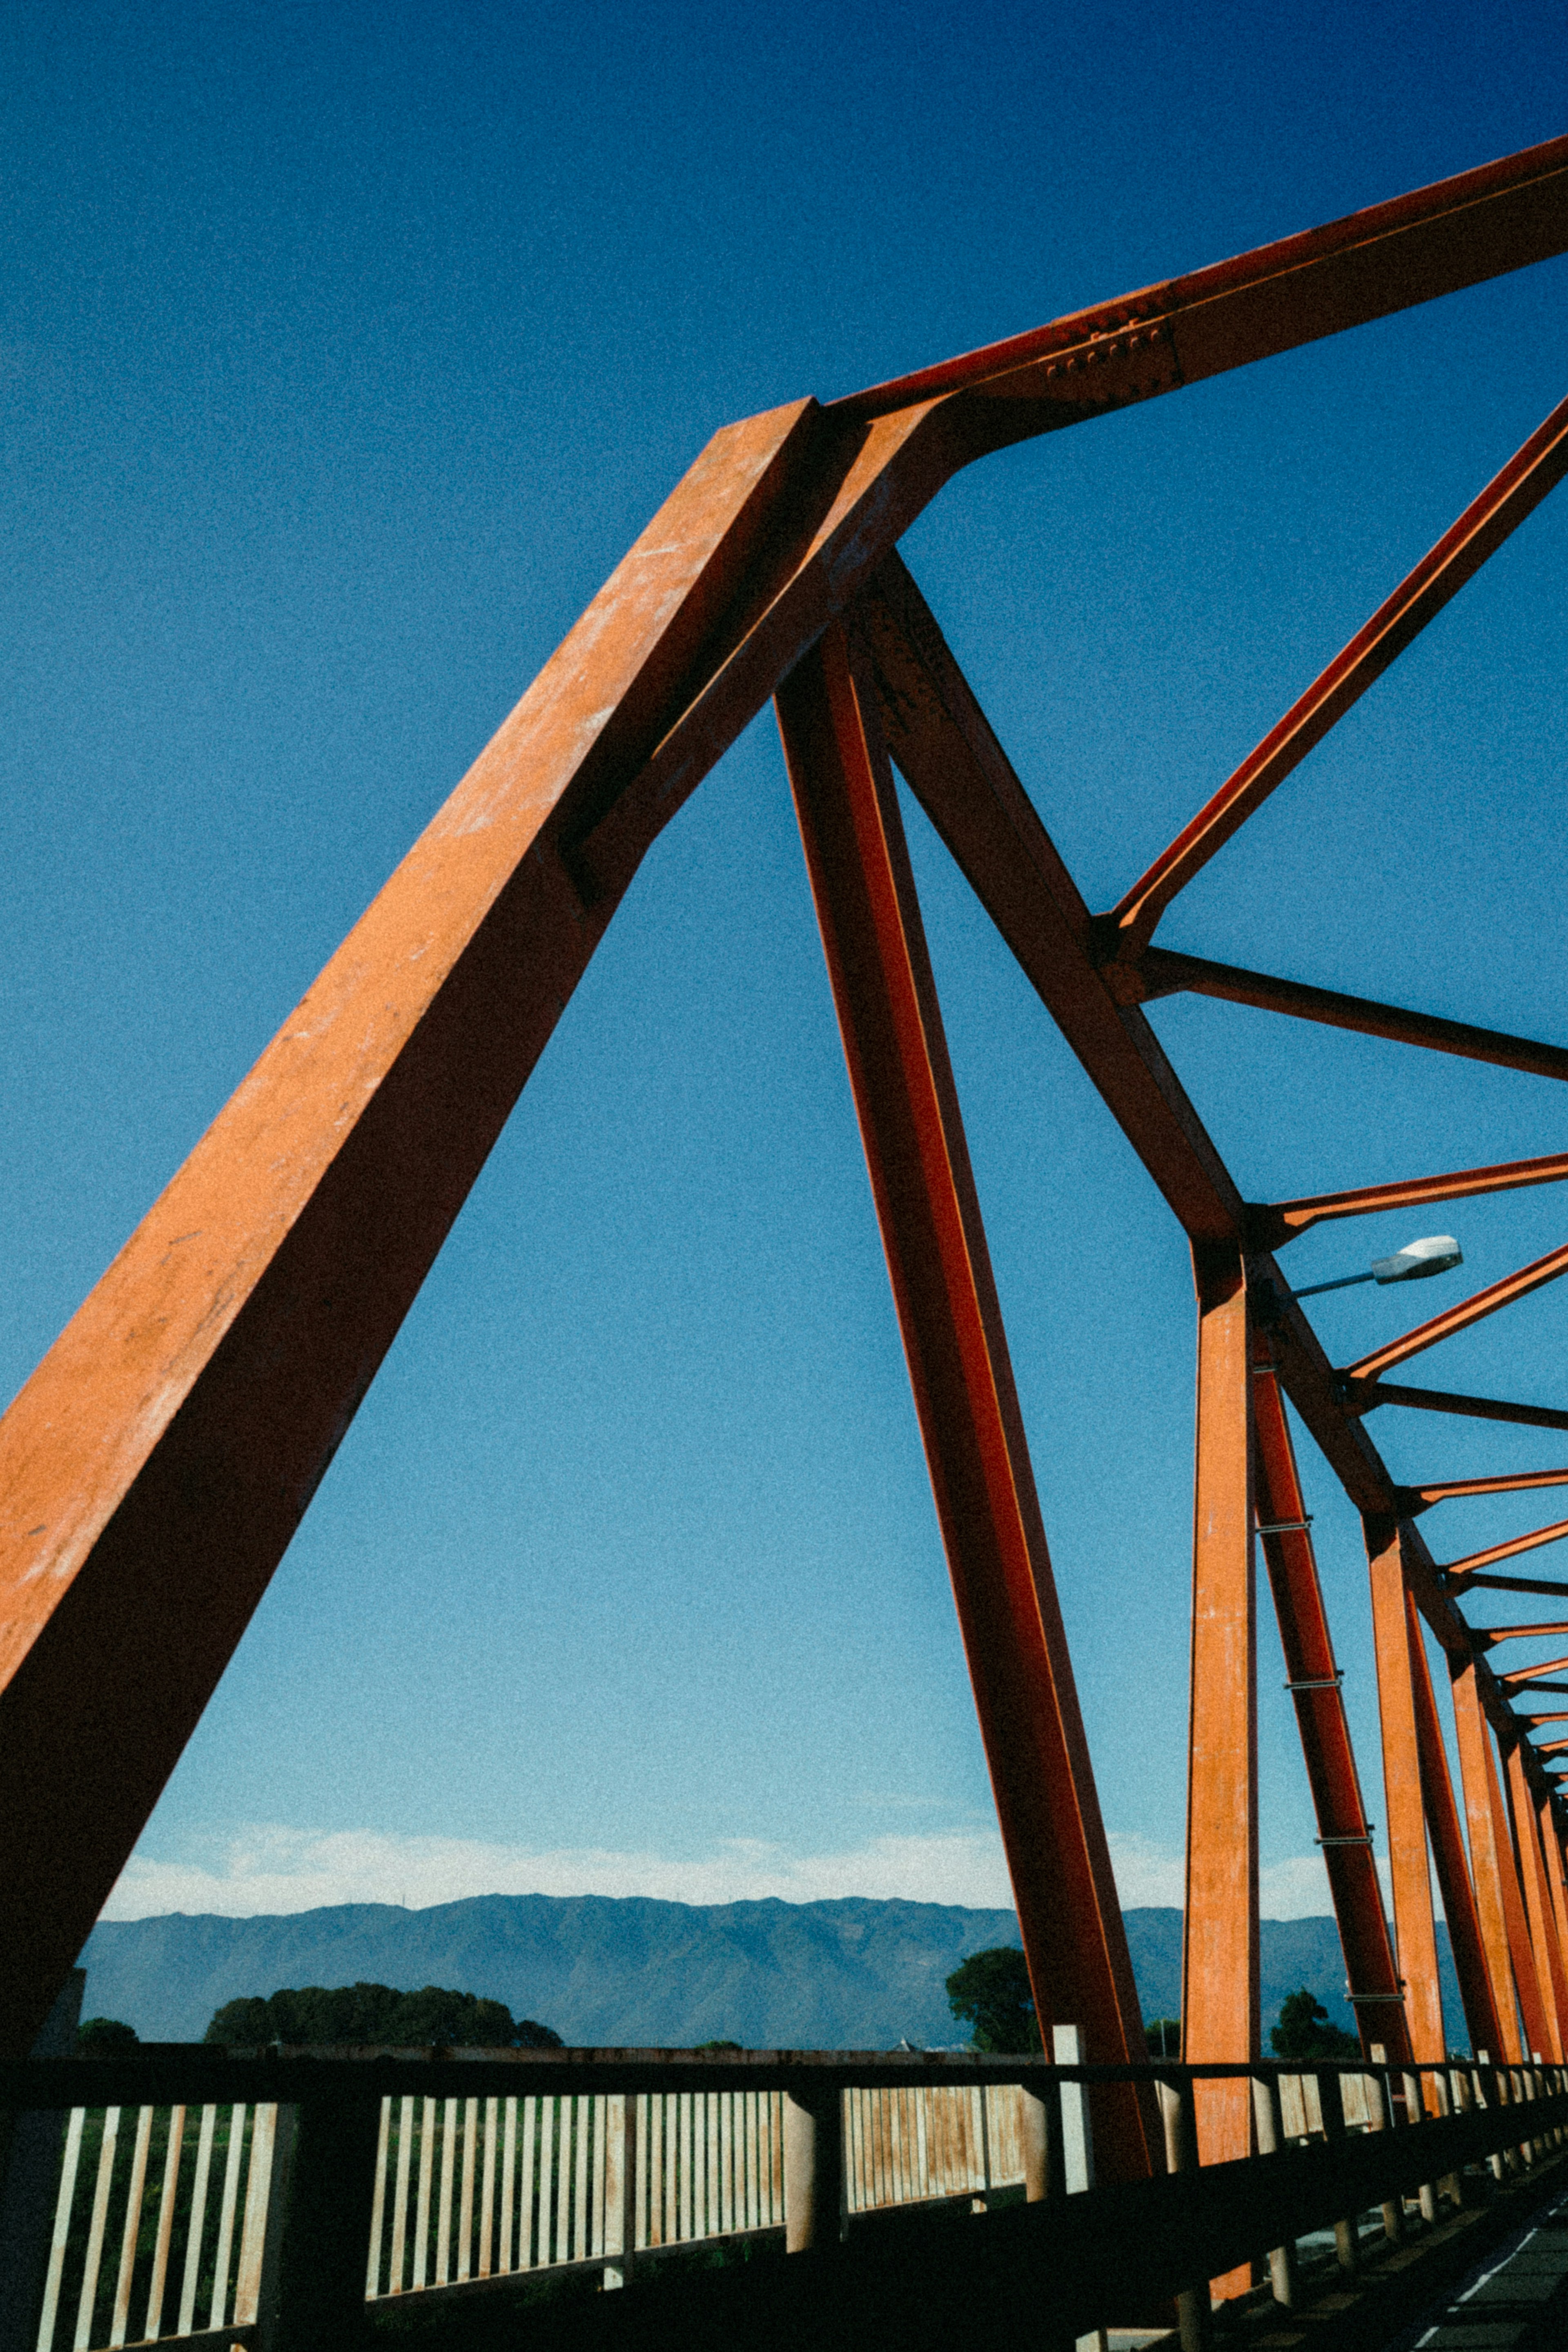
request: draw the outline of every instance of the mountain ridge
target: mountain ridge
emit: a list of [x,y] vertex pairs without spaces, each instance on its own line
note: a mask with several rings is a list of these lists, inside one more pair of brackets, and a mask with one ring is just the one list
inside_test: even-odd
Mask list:
[[[392,1905],[353,1904],[248,1917],[177,1913],[96,1926],[80,1957],[88,1974],[85,2013],[121,2017],[148,2040],[196,2040],[226,2000],[293,1986],[376,1981],[412,1990],[430,1982],[505,2001],[513,2013],[542,2019],[573,2045],[682,2047],[721,2036],[760,2048],[876,2048],[906,2039],[927,2047],[958,2041],[942,1981],[971,1951],[1021,1940],[1012,1911],[852,1896],[796,1905],[775,1898],[702,1906],[653,1897],[489,1895],[413,1910]],[[1286,1994],[1306,1984],[1342,2026],[1352,2026],[1336,1925],[1329,1916],[1263,1923],[1263,2014],[1266,2030]],[[1179,2007],[1181,1911],[1149,1906],[1124,1914],[1143,2015],[1175,2015]],[[1462,2032],[1445,1935],[1439,1929],[1450,2037]]]

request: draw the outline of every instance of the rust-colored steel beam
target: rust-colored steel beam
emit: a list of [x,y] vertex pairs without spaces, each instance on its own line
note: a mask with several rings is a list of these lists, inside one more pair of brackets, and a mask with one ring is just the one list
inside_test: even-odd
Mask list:
[[1524,1426],[1568,1430],[1568,1411],[1477,1398],[1461,1393],[1436,1391],[1359,1378],[1352,1383],[1345,1374],[1343,1402],[1346,1412],[1363,1415],[1384,1404]]
[[1497,1678],[1505,1688],[1518,1687],[1535,1684],[1539,1677],[1546,1676],[1568,1669],[1568,1656],[1516,1670],[1500,1675]]
[[[858,687],[846,633],[837,627],[796,667],[777,696],[779,722],[1040,2020],[1078,2023],[1089,2059],[1124,2063],[1142,2053],[1142,2021],[990,1263],[893,783],[874,717]],[[1105,2098],[1097,2137],[1099,2162],[1109,2179],[1138,2178],[1153,2170],[1154,2123],[1131,2094]]]
[[1534,1800],[1526,1777],[1522,1737],[1508,1753],[1506,1798],[1519,1866],[1528,1927],[1542,1998],[1542,2025],[1546,2040],[1538,2045],[1542,2056],[1557,2062],[1563,2058],[1564,2028],[1568,2021],[1568,1988],[1536,1819]]
[[1568,1154],[1559,1154],[1272,1203],[1248,1205],[1249,1235],[1255,1246],[1278,1248],[1320,1223],[1568,1180]]
[[1552,412],[1104,919],[1119,955],[1136,961],[1169,905],[1534,509],[1568,470],[1568,399]]
[[[1119,1003],[1090,953],[1089,912],[1003,751],[918,587],[896,557],[882,566],[861,604],[873,656],[873,676],[889,748],[929,817],[1194,1245],[1243,1238],[1246,1206],[1139,1008]],[[1354,1505],[1363,1513],[1397,1515],[1402,1493],[1361,1425],[1361,1415],[1382,1392],[1347,1402],[1340,1381],[1271,1257],[1260,1252],[1251,1260],[1252,1278],[1272,1295],[1271,1336],[1284,1389]],[[1429,1551],[1413,1528],[1409,1554],[1417,1605],[1444,1649],[1465,1659],[1472,1655],[1468,1629],[1445,1591]],[[1459,1408],[1568,1425],[1568,1412],[1556,1416],[1459,1399]],[[1481,1666],[1483,1703],[1503,1727],[1511,1719],[1495,1679]]]
[[[1348,1988],[1364,2047],[1383,2042],[1396,2062],[1409,2059],[1413,2048],[1443,2053],[1440,2005],[1433,2024],[1413,1994],[1408,2011],[1402,2000],[1368,1822],[1291,1439],[1266,1337],[1255,1340],[1253,1399],[1257,1456],[1257,1507],[1261,1538],[1327,1874],[1346,1965]],[[1431,1998],[1436,2000],[1436,1959],[1413,1714],[1409,1727],[1408,1780],[1432,1948]],[[1413,1978],[1404,1927],[1399,1927],[1401,1967]],[[1397,1625],[1404,1640],[1403,1582],[1398,1591]],[[1390,1811],[1390,1852],[1394,1853],[1394,1814]],[[1418,1942],[1419,1928],[1410,1922],[1412,1948]]]
[[1563,1245],[1485,1288],[1343,1369],[1342,1377],[1350,1381],[1376,1381],[1381,1373],[1502,1309],[1568,1273],[1568,1244]]
[[1560,1468],[1448,1482],[1425,1484],[1404,1490],[1412,1512],[1418,1506],[1422,1510],[1441,1500],[1568,1485],[1568,1470]]
[[[1548,1794],[1532,1794],[1531,1802],[1543,1864],[1551,1910],[1552,1925],[1560,1962],[1568,1959],[1568,1884],[1565,1880],[1563,1842],[1552,1798]],[[1568,2033],[1568,2016],[1560,2021]]]
[[[1135,365],[1136,352],[1108,352],[1105,344],[1157,328],[1170,334],[1182,382],[1191,383],[1548,257],[1568,247],[1568,138],[1559,138],[1316,228],[868,389],[832,404],[832,412],[870,417],[955,391],[970,390],[1000,399],[1076,396],[1067,356],[1079,354],[1076,397],[1110,398],[1119,365]],[[1087,353],[1098,341],[1101,352],[1098,377]]]
[[1471,2049],[1503,2050],[1498,2001],[1489,1965],[1476,1894],[1455,1799],[1419,1615],[1413,1594],[1405,1585],[1405,1608],[1413,1702],[1426,1819]]
[[1467,1592],[1474,1589],[1482,1589],[1558,1596],[1568,1596],[1568,1582],[1515,1577],[1491,1575],[1482,1572],[1470,1574],[1466,1577],[1463,1589]]
[[1489,1735],[1484,1742],[1489,1800],[1492,1814],[1507,1940],[1524,2033],[1523,2056],[1544,2052],[1550,2047],[1552,2029],[1542,1976],[1530,1932],[1510,1813],[1502,1790],[1496,1748]]
[[[649,843],[951,475],[977,457],[1568,249],[1568,142],[1560,141],[825,411],[806,400],[717,435],[267,1052],[12,1407],[0,1430],[0,1521],[18,1533],[1,1559],[0,1750],[28,1761],[0,1809],[0,1903],[20,1928],[0,1966],[4,2046],[25,2048],[119,1870],[497,1133]],[[1164,1173],[1189,1231],[1212,1212],[1211,1240],[1236,1228],[1234,1192],[1135,1012],[1123,1024],[1119,1116],[1163,1132]],[[1368,1445],[1342,1428],[1327,1435],[1331,1458],[1371,1488],[1388,1483]],[[1071,971],[1086,1037],[1106,1016]]]
[[1568,1623],[1558,1622],[1550,1623],[1489,1627],[1472,1630],[1472,1638],[1479,1646],[1491,1648],[1504,1641],[1521,1638],[1552,1636],[1568,1634]]
[[[1535,1744],[1535,1753],[1541,1758],[1568,1750],[1568,1739],[1558,1739],[1552,1741]],[[1531,1723],[1550,1719],[1563,1719],[1560,1717],[1549,1718],[1532,1717],[1525,1718]]]
[[[1184,2059],[1188,2063],[1244,2062],[1260,2054],[1258,1801],[1256,1583],[1254,1570],[1254,1490],[1253,1350],[1245,1275],[1239,1253],[1193,1250],[1198,1307],[1197,1386],[1185,1882],[1181,2008]],[[1244,2080],[1194,2085],[1201,2159],[1211,2165],[1251,2153],[1252,2110],[1249,2086]],[[1221,2300],[1249,2291],[1250,2265],[1214,2282]]]
[[[1512,1852],[1504,1853],[1500,1834],[1500,1798],[1494,1807],[1491,1791],[1495,1782],[1489,1733],[1472,1664],[1453,1675],[1452,1688],[1478,1919],[1498,2022],[1502,2054],[1514,2063],[1523,2055],[1518,2020],[1519,2008],[1505,1894],[1505,1875],[1512,1876]],[[1528,2031],[1538,2035],[1539,2026],[1528,2023]]]
[[573,831],[618,775],[645,759],[752,593],[782,487],[812,420],[805,402],[719,433],[319,978],[9,1409],[0,1434],[0,1753],[12,1760],[0,1809],[0,2049],[24,2053],[102,1905],[447,1233],[614,909],[613,895],[585,910],[563,855]]
[[1568,1519],[1465,1557],[1448,1565],[1443,1572],[1451,1578],[1471,1578],[1476,1571],[1497,1561],[1537,1549],[1568,1537]]
[[[1408,2048],[1401,2054],[1440,2059],[1446,2052],[1427,1843],[1407,1597],[1400,1531],[1395,1522],[1365,1521],[1383,1751],[1387,1835],[1398,1964],[1405,1998],[1400,2019],[1408,2023]],[[1384,2039],[1379,2019],[1365,2020],[1357,2011],[1363,2041]],[[1382,1898],[1373,1870],[1373,1891],[1379,1925],[1383,1919]]]
[[1119,990],[1131,1001],[1146,1003],[1172,993],[1195,993],[1558,1080],[1568,1080],[1568,1047],[1563,1047],[1192,955],[1150,947],[1133,966],[1117,967]]

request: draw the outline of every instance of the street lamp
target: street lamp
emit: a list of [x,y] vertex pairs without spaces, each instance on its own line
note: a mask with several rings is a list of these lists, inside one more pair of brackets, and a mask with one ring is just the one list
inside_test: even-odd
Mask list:
[[1393,1255],[1374,1262],[1366,1272],[1306,1286],[1294,1292],[1297,1298],[1371,1281],[1381,1285],[1426,1278],[1441,1274],[1463,1263],[1463,1253],[1453,1236],[1437,1236],[1416,1240]]

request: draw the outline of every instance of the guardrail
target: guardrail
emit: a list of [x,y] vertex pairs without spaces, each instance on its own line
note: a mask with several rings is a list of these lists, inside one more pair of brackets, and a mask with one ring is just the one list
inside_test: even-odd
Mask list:
[[[595,2273],[594,2284],[623,2287],[644,2261],[706,2242],[772,2237],[793,2253],[842,2252],[841,2293],[877,2266],[878,2216],[925,2208],[986,2210],[1002,2193],[1047,2212],[992,2213],[978,2240],[1033,2272],[1054,2243],[1037,2290],[1068,2335],[1138,2316],[1177,2295],[1184,2344],[1204,2341],[1210,2279],[1247,2260],[1268,2262],[1278,2298],[1295,2295],[1296,2240],[1330,2230],[1342,2264],[1360,2259],[1356,2215],[1371,2211],[1389,2237],[1464,2192],[1464,2168],[1530,2166],[1568,2137],[1568,2075],[1560,2068],[1425,2067],[1086,2067],[951,2053],[564,2052],[211,2052],[195,2049],[117,2061],[30,2061],[0,2067],[0,2098],[16,2109],[64,2111],[51,2158],[58,2168],[47,2250],[6,2245],[5,2263],[39,2273],[28,2314],[0,2352],[113,2352],[128,2343],[207,2341],[284,2352],[342,2342],[395,2297],[503,2292],[527,2278]],[[1093,2106],[1131,2093],[1163,2112],[1168,2174],[1145,2183],[1093,2188]],[[1194,2080],[1249,2075],[1253,2081],[1258,2156],[1200,2170],[1193,2121]],[[973,2244],[944,2234],[943,2263],[954,2280],[973,2259]],[[1047,2228],[1056,2200],[1072,2195],[1073,2229]],[[758,2273],[756,2315],[781,2291]]]

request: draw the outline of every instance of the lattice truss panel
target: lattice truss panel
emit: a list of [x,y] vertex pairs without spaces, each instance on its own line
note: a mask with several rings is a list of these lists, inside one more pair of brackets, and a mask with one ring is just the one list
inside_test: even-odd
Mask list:
[[[1019,441],[1077,425],[1568,249],[1568,138],[826,407],[807,398],[718,432],[257,1064],[0,1423],[0,2020],[24,2052],[126,1860],[416,1292],[650,843],[770,696],[775,700],[1033,1981],[1042,2014],[1082,2028],[1086,2058],[1143,2056],[1140,2014],[892,776],[895,763],[1160,1189],[1192,1248],[1200,1312],[1192,1710],[1184,2013],[1189,2062],[1243,2060],[1258,2052],[1256,1545],[1262,1544],[1363,2038],[1399,2059],[1442,2055],[1428,1849],[1435,1860],[1469,2032],[1493,2055],[1568,2054],[1568,1811],[1554,1790],[1554,1751],[1533,1742],[1549,1668],[1497,1674],[1485,1654],[1504,1630],[1472,1629],[1460,1607],[1474,1586],[1556,1595],[1568,1586],[1497,1573],[1500,1563],[1568,1532],[1568,1521],[1439,1565],[1423,1538],[1422,1516],[1447,1498],[1568,1483],[1568,1469],[1409,1487],[1396,1484],[1365,1432],[1384,1404],[1568,1430],[1568,1413],[1409,1388],[1394,1375],[1409,1359],[1568,1271],[1567,1246],[1358,1360],[1329,1362],[1281,1270],[1278,1252],[1322,1221],[1568,1177],[1568,1154],[1267,1206],[1242,1199],[1140,1009],[1159,995],[1191,991],[1534,1074],[1568,1078],[1568,1050],[1170,952],[1152,943],[1171,901],[1559,480],[1568,464],[1568,401],[1554,412],[1112,910],[1084,903],[897,552],[899,539],[959,468]],[[1397,1941],[1396,1971],[1282,1399],[1288,1398],[1363,1517],[1371,1575]],[[1105,2103],[1098,2158],[1102,2178],[1163,2168],[1154,2116],[1132,2092]],[[1205,2158],[1243,2153],[1248,2144],[1246,2086],[1209,2085],[1200,2119]],[[1456,1797],[1420,1627],[1435,1635],[1453,1682],[1461,1778]]]

